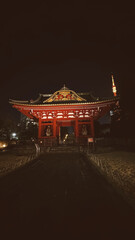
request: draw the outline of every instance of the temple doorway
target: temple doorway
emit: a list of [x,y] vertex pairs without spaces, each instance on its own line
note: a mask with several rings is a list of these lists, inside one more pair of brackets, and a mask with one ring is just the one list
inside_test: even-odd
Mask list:
[[74,126],[62,126],[60,127],[59,138],[59,142],[60,144],[69,145],[73,145],[75,141],[75,137]]

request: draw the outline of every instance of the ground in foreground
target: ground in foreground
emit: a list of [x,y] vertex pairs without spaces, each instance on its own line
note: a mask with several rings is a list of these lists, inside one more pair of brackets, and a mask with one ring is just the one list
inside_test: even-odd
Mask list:
[[115,191],[87,160],[81,153],[49,153],[39,157],[36,162],[32,163],[28,166],[13,173],[5,177],[0,180],[0,195],[1,229],[1,233],[4,232],[5,236],[15,234],[14,238],[19,239],[35,238],[38,239],[42,239],[43,235],[45,239],[54,239],[54,237],[58,237],[62,239],[87,239],[87,237],[94,239],[130,239],[135,234],[134,229],[135,215],[134,211]]

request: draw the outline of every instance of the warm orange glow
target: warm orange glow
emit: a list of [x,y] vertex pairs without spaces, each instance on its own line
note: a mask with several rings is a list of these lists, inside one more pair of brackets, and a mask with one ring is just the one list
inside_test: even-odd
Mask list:
[[117,96],[117,92],[116,85],[115,84],[113,74],[112,76],[112,89],[114,96]]

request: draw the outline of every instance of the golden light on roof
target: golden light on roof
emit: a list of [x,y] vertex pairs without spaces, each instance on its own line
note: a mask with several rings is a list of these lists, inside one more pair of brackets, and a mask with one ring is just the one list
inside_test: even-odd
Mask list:
[[51,102],[66,101],[76,101],[80,102],[82,101],[86,101],[85,99],[81,97],[76,93],[72,90],[71,90],[65,86],[65,83],[64,86],[58,91],[57,91],[53,94],[51,94],[53,95],[42,103],[46,103]]

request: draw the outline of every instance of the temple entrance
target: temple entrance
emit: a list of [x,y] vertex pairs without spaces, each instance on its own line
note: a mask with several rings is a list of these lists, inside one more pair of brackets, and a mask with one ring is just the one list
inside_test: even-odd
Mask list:
[[59,142],[60,144],[69,145],[73,145],[75,141],[75,137],[74,128],[73,126],[61,126],[60,129],[59,138]]
[[70,120],[65,120],[59,121],[59,119],[56,123],[56,134],[58,138],[58,143],[61,144],[66,145],[70,145],[74,144],[75,140],[75,121],[72,120],[68,121]]

